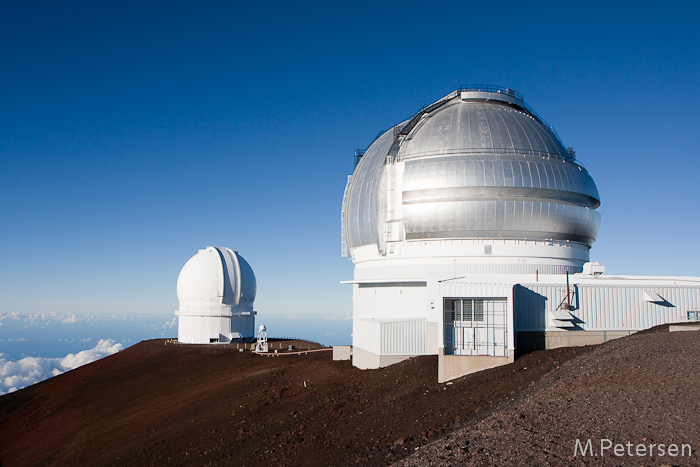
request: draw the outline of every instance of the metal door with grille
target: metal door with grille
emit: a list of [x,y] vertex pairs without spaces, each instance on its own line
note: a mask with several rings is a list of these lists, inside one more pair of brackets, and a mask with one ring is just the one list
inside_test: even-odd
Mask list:
[[444,340],[445,354],[449,355],[498,356],[507,356],[507,298],[444,298]]

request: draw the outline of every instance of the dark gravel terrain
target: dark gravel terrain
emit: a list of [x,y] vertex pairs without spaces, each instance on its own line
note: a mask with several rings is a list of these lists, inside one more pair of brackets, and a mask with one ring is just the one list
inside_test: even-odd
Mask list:
[[405,466],[462,465],[489,466],[555,465],[700,465],[700,364],[700,332],[645,332],[601,345],[558,366],[525,392],[477,423],[457,430],[421,449],[397,465]]
[[[379,370],[356,370],[348,361],[333,362],[330,350],[266,358],[228,346],[165,345],[163,340],[145,341],[109,357],[0,398],[0,466],[51,465],[277,465],[573,465],[698,465],[696,449],[700,448],[700,418],[695,402],[699,379],[700,332],[667,332],[661,328],[597,346],[539,351],[520,357],[515,363],[473,374],[445,384],[437,384],[437,357],[419,357]],[[689,444],[693,456],[658,456],[658,445],[653,456],[615,456],[614,444]],[[600,441],[609,439],[613,445],[602,457],[574,455],[576,438],[600,451]],[[316,343],[278,342],[283,349],[292,343],[299,349],[320,348]]]

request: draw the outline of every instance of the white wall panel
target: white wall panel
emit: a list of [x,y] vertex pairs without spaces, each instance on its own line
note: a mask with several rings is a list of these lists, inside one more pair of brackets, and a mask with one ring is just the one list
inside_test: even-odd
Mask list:
[[353,345],[380,356],[381,350],[380,338],[381,334],[381,323],[375,320],[365,319],[353,319]]
[[410,318],[426,318],[428,306],[425,283],[421,285],[410,283],[395,283],[393,284],[364,284],[354,285],[353,310],[353,315],[359,318],[403,319]]

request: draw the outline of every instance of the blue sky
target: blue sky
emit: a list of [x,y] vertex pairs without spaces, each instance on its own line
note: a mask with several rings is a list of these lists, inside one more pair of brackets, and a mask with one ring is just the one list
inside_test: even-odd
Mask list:
[[177,308],[176,278],[185,261],[207,245],[232,247],[250,262],[259,281],[256,308],[263,313],[350,313],[351,289],[339,281],[352,278],[352,264],[340,256],[340,204],[354,149],[366,147],[377,134],[465,83],[504,85],[522,93],[527,103],[554,127],[591,173],[601,194],[602,226],[591,256],[615,274],[699,275],[700,136],[700,35],[697,24],[700,8],[696,2],[668,2],[630,7],[628,2],[498,2],[301,2],[26,2],[4,2],[0,8],[0,312],[132,313],[171,312]]

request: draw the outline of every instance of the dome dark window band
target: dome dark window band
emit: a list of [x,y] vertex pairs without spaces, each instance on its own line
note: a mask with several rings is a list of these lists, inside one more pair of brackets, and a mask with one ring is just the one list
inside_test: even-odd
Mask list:
[[453,201],[516,201],[549,202],[563,204],[569,204],[594,209],[600,205],[600,201],[588,195],[562,190],[539,188],[515,187],[481,187],[457,187],[437,188],[406,191],[402,192],[402,204],[406,205],[411,204]]
[[489,231],[478,230],[474,231],[438,231],[406,233],[406,240],[457,238],[461,238],[465,239],[476,238],[509,239],[521,239],[526,238],[529,240],[566,240],[590,245],[594,242],[594,238],[585,236],[569,234],[534,231]]

